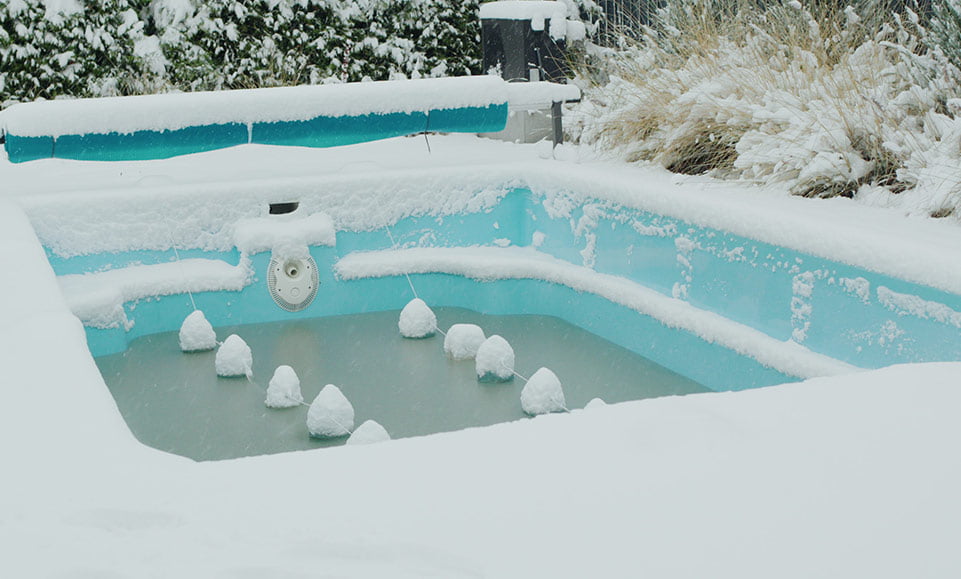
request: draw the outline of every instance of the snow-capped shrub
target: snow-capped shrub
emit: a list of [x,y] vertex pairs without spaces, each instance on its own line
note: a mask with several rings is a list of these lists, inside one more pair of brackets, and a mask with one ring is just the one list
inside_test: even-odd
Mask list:
[[175,90],[209,90],[411,77],[452,76],[480,72],[480,29],[477,0],[107,0],[100,2],[26,0],[0,1],[0,104],[44,98],[96,96]]
[[680,173],[704,173],[782,187],[795,194],[818,197],[867,195],[888,196],[887,205],[898,204],[897,195],[927,195],[932,198],[912,205],[927,214],[946,215],[957,203],[959,177],[948,178],[943,168],[961,163],[957,115],[961,110],[960,73],[930,37],[918,16],[908,9],[901,13],[887,11],[882,3],[863,3],[861,9],[828,3],[777,2],[759,10],[751,0],[681,0],[667,5],[637,43],[625,40],[623,48],[606,51],[608,82],[587,88],[587,103],[581,107],[581,123],[572,123],[582,141],[596,143],[630,161],[652,161]]
[[41,0],[8,0],[0,4],[0,100],[5,106],[13,102],[68,96],[103,96],[141,92],[154,84],[155,71],[161,68],[162,59],[145,39],[142,22],[129,0],[104,0],[100,2],[45,2]]

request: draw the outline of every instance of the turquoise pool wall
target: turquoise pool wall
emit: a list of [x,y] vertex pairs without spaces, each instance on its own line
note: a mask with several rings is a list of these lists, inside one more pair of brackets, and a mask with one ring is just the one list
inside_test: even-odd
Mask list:
[[[397,247],[459,247],[477,245],[530,245],[537,239],[539,251],[602,273],[620,276],[757,329],[781,341],[793,340],[813,350],[860,367],[873,368],[904,362],[961,360],[961,296],[666,217],[595,200],[560,211],[557,196],[543,196],[518,188],[487,212],[441,216],[410,216],[390,226]],[[463,307],[494,314],[526,312],[553,315],[598,334],[717,390],[784,382],[788,378],[753,361],[606,300],[543,281],[516,280],[482,283],[442,273],[412,276],[420,296],[434,305]],[[320,267],[322,285],[316,301],[304,311],[293,315],[274,305],[266,290],[265,273],[269,253],[252,256],[256,282],[241,292],[195,293],[197,304],[215,325],[258,322],[400,308],[413,296],[404,277],[349,281],[336,280],[331,269],[339,258],[351,252],[389,249],[393,246],[385,228],[373,231],[339,231],[335,248],[315,247],[311,250]],[[94,354],[122,351],[129,340],[144,334],[174,330],[192,309],[187,295],[143,299],[125,306],[132,330],[88,328],[88,338]],[[174,260],[173,252],[146,251],[63,258],[50,254],[50,261],[58,275]],[[184,249],[179,256],[214,258],[237,264],[239,252],[213,253]]]

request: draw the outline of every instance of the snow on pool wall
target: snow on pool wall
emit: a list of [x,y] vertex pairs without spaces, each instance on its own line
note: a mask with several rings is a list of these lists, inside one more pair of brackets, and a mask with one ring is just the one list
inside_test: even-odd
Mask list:
[[[400,248],[443,248],[524,246],[591,271],[630,280],[666,296],[761,331],[779,342],[792,342],[859,367],[874,368],[896,363],[961,359],[961,297],[922,286],[670,218],[601,201],[574,204],[563,194],[535,194],[524,188],[512,190],[495,205],[468,213],[406,217],[390,225],[396,246],[385,229],[337,232],[335,246],[310,249],[321,270],[321,288],[315,303],[300,313],[287,313],[272,303],[265,286],[266,252],[251,256],[255,281],[239,292],[199,292],[193,297],[215,325],[250,323],[401,308],[413,296],[405,278],[383,272],[363,279],[338,279],[333,269],[353,252],[390,251]],[[783,373],[604,298],[543,279],[509,279],[478,281],[438,269],[411,276],[421,296],[433,305],[464,307],[491,314],[534,313],[558,316],[716,389],[754,387],[786,381]],[[188,296],[180,294],[128,301],[123,307],[133,327],[88,328],[89,345],[94,355],[122,351],[133,337],[176,329],[191,307]],[[48,250],[49,258],[58,276],[174,260],[173,252],[148,250],[63,257]],[[236,264],[242,259],[239,250],[214,252],[185,248],[180,258],[204,257]]]
[[261,89],[25,103],[8,108],[0,117],[6,138],[5,146],[9,161],[17,163],[46,158],[103,161],[159,159],[251,143],[319,147],[346,145],[430,131],[480,133],[502,131],[508,118],[507,88],[500,78],[484,76]]

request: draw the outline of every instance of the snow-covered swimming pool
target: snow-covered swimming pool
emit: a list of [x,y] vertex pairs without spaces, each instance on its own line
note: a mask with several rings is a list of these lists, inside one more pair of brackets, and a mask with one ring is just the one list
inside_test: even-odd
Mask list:
[[[310,574],[320,567],[365,577],[404,572],[410,576],[616,576],[628,568],[670,575],[770,576],[782,572],[801,538],[817,538],[795,571],[816,576],[827,563],[852,575],[898,576],[916,567],[919,553],[939,569],[956,569],[957,461],[949,447],[954,437],[957,365],[905,367],[744,393],[665,398],[365,447],[200,463],[155,451],[134,441],[99,376],[33,234],[37,233],[61,273],[86,271],[83,258],[131,252],[140,263],[172,260],[172,239],[185,259],[227,256],[240,263],[234,242],[240,220],[265,217],[268,203],[297,197],[305,214],[326,213],[334,223],[340,266],[377,268],[391,246],[382,228],[412,215],[434,224],[492,210],[515,189],[524,188],[535,206],[561,207],[554,225],[570,234],[567,264],[497,261],[500,275],[554,275],[583,289],[586,300],[600,300],[592,289],[672,316],[687,328],[689,307],[706,312],[714,336],[759,356],[768,351],[834,353],[816,338],[836,324],[874,333],[870,319],[899,325],[928,324],[943,336],[951,323],[888,309],[886,289],[937,303],[937,294],[959,294],[961,267],[954,248],[956,235],[933,224],[918,225],[836,203],[816,203],[675,178],[654,171],[539,159],[536,150],[471,139],[432,137],[432,153],[408,139],[320,153],[252,147],[161,162],[110,166],[52,161],[6,169],[19,194],[0,216],[6,241],[0,252],[11,275],[4,279],[4,431],[6,476],[7,541],[15,547],[8,568],[53,575],[163,572],[169,575]],[[641,237],[661,245],[664,267],[609,277],[605,235],[637,229],[604,221],[575,238],[572,227],[597,206],[655,215],[679,225],[678,234],[705,231],[693,249],[687,299],[673,300],[673,283],[683,281],[674,238]],[[739,326],[721,325],[706,297],[719,290],[707,265],[723,230],[749,258],[731,265],[777,280],[777,317],[767,322],[782,329],[769,340],[742,315]],[[787,344],[796,274],[834,264],[838,277],[812,280],[810,325],[800,350]],[[452,280],[470,264],[408,248],[392,260],[393,268],[443,268]],[[868,281],[861,294],[840,292],[842,308],[862,308],[872,316],[860,325],[852,313],[824,308],[840,277]],[[778,260],[801,258],[800,272],[774,272],[749,257],[773,246],[786,249]],[[381,254],[354,254],[344,231],[379,233]],[[128,311],[136,332],[151,324],[149,311],[168,298],[142,300]],[[141,285],[118,283],[110,299],[134,302]],[[589,233],[596,233],[594,268],[582,265]],[[538,223],[542,253],[550,252],[551,232]],[[659,293],[630,301],[632,283]],[[479,257],[502,248],[490,241],[470,250]],[[666,277],[658,284],[634,281],[659,269]],[[913,335],[916,354],[925,352],[921,330]],[[684,558],[692,544],[708,555]],[[752,283],[752,295],[773,291]],[[746,558],[744,544],[762,546]],[[439,242],[425,252],[453,248]],[[52,547],[66,556],[46,557]]]

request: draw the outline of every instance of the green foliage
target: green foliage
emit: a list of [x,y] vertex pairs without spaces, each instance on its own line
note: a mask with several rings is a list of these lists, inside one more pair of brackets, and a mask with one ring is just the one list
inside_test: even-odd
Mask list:
[[74,13],[46,15],[44,3],[39,0],[10,0],[0,5],[0,102],[14,102],[67,95],[76,96],[138,92],[148,81],[149,74],[141,58],[135,55],[134,44],[142,35],[143,24],[126,0],[106,0],[96,3],[96,9],[82,8]]
[[76,1],[77,13],[48,13],[42,0],[4,0],[0,5],[0,101],[6,104],[43,98],[98,96],[172,90],[212,90],[359,80],[470,74],[480,72],[480,31],[477,0],[104,0],[97,2]]

